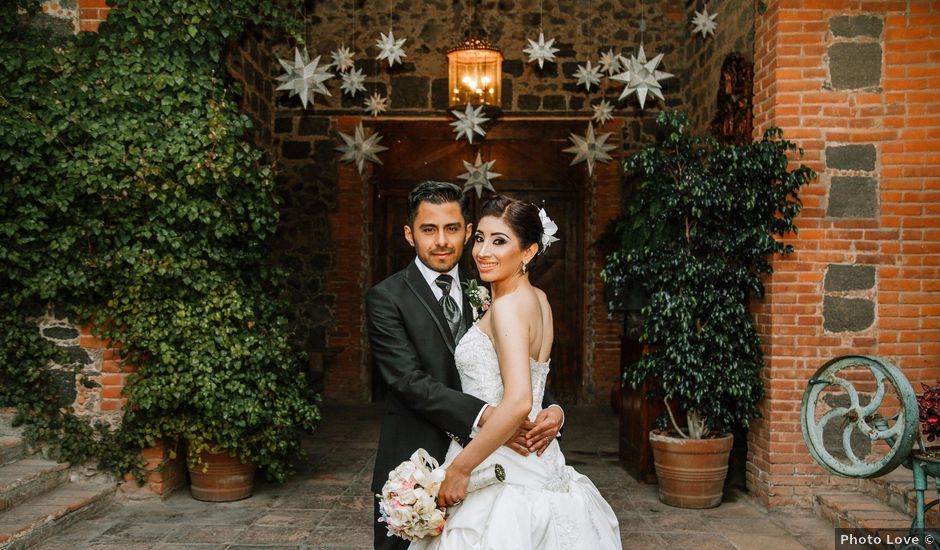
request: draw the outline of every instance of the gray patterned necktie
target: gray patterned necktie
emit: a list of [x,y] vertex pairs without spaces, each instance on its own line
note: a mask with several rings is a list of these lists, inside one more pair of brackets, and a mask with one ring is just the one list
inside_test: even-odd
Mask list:
[[458,341],[462,331],[462,322],[460,310],[457,303],[450,294],[450,291],[453,283],[453,279],[450,275],[442,274],[435,280],[435,284],[442,290],[443,294],[439,302],[442,308],[445,317],[447,321],[455,342]]

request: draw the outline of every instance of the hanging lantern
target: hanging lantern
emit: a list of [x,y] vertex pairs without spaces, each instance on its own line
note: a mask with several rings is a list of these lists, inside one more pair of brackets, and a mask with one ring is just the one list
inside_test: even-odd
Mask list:
[[449,79],[449,103],[451,107],[469,104],[474,106],[485,105],[499,110],[501,98],[501,68],[503,56],[500,50],[484,38],[471,37],[456,47],[448,50]]

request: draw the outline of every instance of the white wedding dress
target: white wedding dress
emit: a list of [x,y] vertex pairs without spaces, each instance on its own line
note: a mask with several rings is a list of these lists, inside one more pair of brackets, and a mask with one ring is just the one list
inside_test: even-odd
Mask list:
[[[540,457],[533,453],[524,457],[505,447],[500,447],[481,464],[478,469],[500,464],[505,468],[506,480],[468,494],[463,503],[450,509],[443,533],[437,537],[428,537],[411,543],[410,550],[601,550],[622,549],[618,521],[613,511],[590,480],[567,465],[556,439]],[[502,400],[503,389],[496,352],[488,336],[474,325],[459,342],[454,354],[463,390],[495,406]],[[534,420],[541,407],[549,365],[530,359],[533,405],[528,419]],[[452,441],[445,462],[450,462],[463,448]]]

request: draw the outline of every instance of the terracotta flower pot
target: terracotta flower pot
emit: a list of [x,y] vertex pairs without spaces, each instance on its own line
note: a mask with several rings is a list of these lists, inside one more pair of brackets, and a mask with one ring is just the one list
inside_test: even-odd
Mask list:
[[655,468],[659,486],[659,495],[662,502],[671,506],[696,509],[716,507],[721,503],[724,483],[728,469],[729,454],[733,444],[733,436],[729,434],[714,438],[702,439],[688,439],[672,437],[658,432],[650,432],[650,442],[653,449]]
[[252,464],[242,464],[238,458],[230,456],[227,452],[213,453],[203,451],[200,456],[202,462],[194,468],[189,465],[191,495],[197,500],[215,502],[224,502],[240,500],[251,496],[253,489],[253,484],[256,466]]

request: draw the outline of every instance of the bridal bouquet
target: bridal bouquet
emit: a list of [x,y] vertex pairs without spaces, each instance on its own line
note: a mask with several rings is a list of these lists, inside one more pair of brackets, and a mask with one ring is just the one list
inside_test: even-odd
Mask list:
[[[442,532],[446,518],[445,510],[437,506],[436,499],[446,472],[424,449],[418,449],[410,458],[391,471],[380,495],[376,495],[379,500],[380,521],[385,522],[390,536],[394,535],[410,541],[417,540],[427,536],[437,536]],[[497,464],[490,468],[474,471],[471,475],[467,491],[471,492],[505,480],[505,472],[502,466]]]

